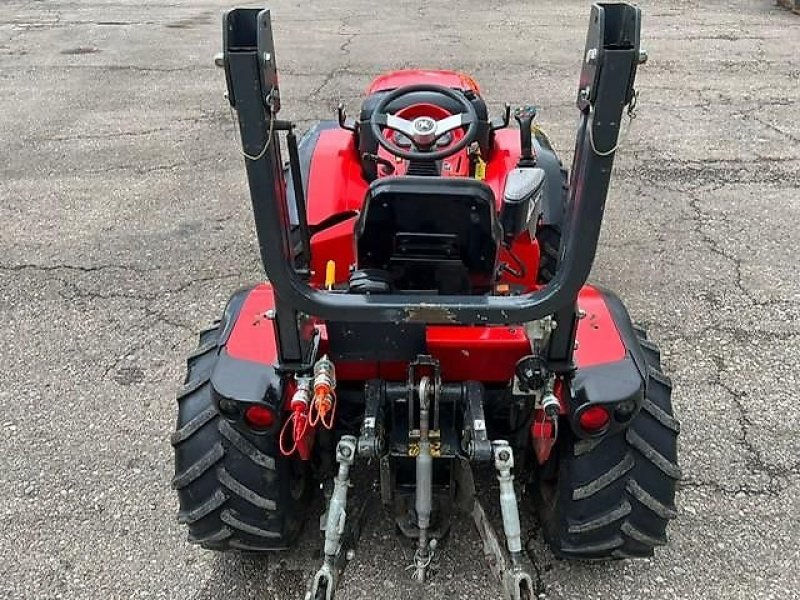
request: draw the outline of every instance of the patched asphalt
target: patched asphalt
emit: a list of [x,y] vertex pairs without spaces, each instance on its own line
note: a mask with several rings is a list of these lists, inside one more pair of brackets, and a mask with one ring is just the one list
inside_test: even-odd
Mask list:
[[[219,72],[210,61],[220,45],[222,1],[5,0],[0,6],[0,315],[5,336],[0,355],[0,597],[35,599],[137,598],[250,599],[299,597],[314,564],[319,540],[313,514],[301,547],[280,561],[216,555],[185,544],[185,531],[176,522],[169,434],[174,422],[174,396],[197,331],[218,315],[232,290],[261,276],[244,173]],[[651,560],[576,565],[553,560],[530,516],[524,522],[541,598],[800,598],[800,419],[796,404],[800,363],[800,293],[797,286],[800,209],[800,18],[764,0],[645,1],[643,38],[651,60],[639,71],[639,112],[619,154],[593,280],[615,289],[662,349],[665,365],[675,385],[675,408],[682,421],[679,511],[667,545]],[[354,113],[370,77],[388,69],[414,66],[456,68],[475,75],[491,108],[532,102],[540,107],[539,121],[569,163],[577,118],[574,102],[590,4],[576,1],[314,2],[272,2],[285,116],[305,127],[315,119],[328,118],[340,100]],[[365,536],[342,584],[342,598],[500,598],[484,564],[477,533],[463,521],[451,533],[432,581],[419,588],[408,580],[409,548],[393,534],[390,519],[375,504],[368,514]],[[367,473],[357,496],[368,496],[372,483]],[[491,486],[481,497],[495,504]]]

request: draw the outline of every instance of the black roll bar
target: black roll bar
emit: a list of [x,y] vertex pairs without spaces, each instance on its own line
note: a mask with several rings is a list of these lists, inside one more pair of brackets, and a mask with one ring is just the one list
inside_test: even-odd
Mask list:
[[337,321],[448,324],[502,324],[521,323],[545,317],[573,304],[590,272],[598,242],[623,109],[634,97],[633,86],[639,57],[640,9],[625,3],[595,3],[592,7],[577,105],[582,114],[571,172],[566,228],[562,233],[562,257],[555,277],[543,289],[521,296],[364,295],[331,293],[313,288],[295,271],[290,241],[285,182],[283,177],[278,131],[287,127],[275,118],[280,106],[269,10],[233,9],[224,15],[224,59],[229,100],[237,112],[262,262],[279,301],[297,312]]

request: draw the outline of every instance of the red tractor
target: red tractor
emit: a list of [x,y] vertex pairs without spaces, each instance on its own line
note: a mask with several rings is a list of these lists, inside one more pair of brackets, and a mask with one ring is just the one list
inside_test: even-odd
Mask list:
[[[624,109],[635,103],[634,78],[640,61],[640,9],[621,3],[593,4],[577,99],[580,121],[571,172],[565,171],[529,107],[506,111],[492,120],[475,80],[453,71],[407,70],[387,73],[372,81],[356,120],[339,108],[338,119],[315,124],[298,142],[291,122],[277,118],[281,106],[270,15],[268,10],[234,9],[224,15],[224,64],[230,103],[237,115],[261,254],[268,281],[233,293],[220,321],[202,332],[198,349],[189,357],[186,382],[178,397],[174,484],[190,541],[209,549],[271,552],[291,547],[305,522],[317,523],[309,502],[320,487],[325,491],[324,561],[309,585],[308,598],[332,599],[349,550],[356,542],[364,509],[347,497],[352,469],[374,469],[383,503],[393,510],[399,532],[414,540],[413,576],[422,582],[455,513],[472,515],[507,599],[532,597],[534,590],[520,528],[518,496],[528,495],[555,556],[570,559],[606,559],[651,556],[675,513],[677,419],[672,415],[670,380],[662,373],[658,348],[632,323],[621,301],[610,290],[585,284],[594,259]],[[503,536],[496,533],[476,495],[472,467],[496,469]],[[289,161],[281,161],[282,133]]]

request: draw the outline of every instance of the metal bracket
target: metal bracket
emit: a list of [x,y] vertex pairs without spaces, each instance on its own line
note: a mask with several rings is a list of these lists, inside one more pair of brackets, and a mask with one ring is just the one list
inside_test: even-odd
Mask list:
[[337,120],[340,128],[353,132],[357,132],[357,126],[355,120],[347,118],[345,109],[343,104],[339,103],[337,107]]
[[525,333],[530,343],[533,354],[537,356],[541,354],[541,349],[546,347],[551,334],[557,327],[557,323],[550,315],[541,319],[530,321],[524,324]]
[[492,131],[496,131],[502,129],[508,128],[510,121],[511,111],[511,107],[509,103],[505,103],[502,114],[500,117],[493,119],[490,123],[490,127]]
[[478,382],[470,381],[465,384],[466,388],[466,404],[464,412],[464,436],[462,442],[462,449],[472,461],[489,461],[492,457],[491,443],[488,438],[484,412],[483,399],[484,395],[482,385]]
[[[420,392],[426,396],[428,391],[432,391],[433,409],[433,420],[430,430],[439,431],[441,375],[441,368],[438,360],[430,355],[418,355],[416,359],[408,364],[408,380],[407,395],[408,401],[409,427],[413,429],[412,425],[415,421],[415,404],[414,397]],[[416,379],[417,370],[421,367],[431,369],[432,375],[432,379],[428,378],[424,384]]]
[[384,433],[384,409],[385,395],[382,380],[369,380],[365,386],[365,407],[364,416],[358,440],[358,456],[368,458],[379,458],[385,453],[386,445]]

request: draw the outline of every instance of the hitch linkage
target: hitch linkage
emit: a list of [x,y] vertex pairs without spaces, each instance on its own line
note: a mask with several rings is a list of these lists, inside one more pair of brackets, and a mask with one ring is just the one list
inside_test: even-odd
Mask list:
[[352,436],[343,436],[336,447],[336,459],[339,465],[338,475],[334,479],[334,488],[328,504],[325,532],[324,553],[324,560],[321,567],[313,578],[309,592],[305,597],[309,600],[333,600],[339,577],[347,556],[347,550],[341,542],[346,530],[346,508],[348,488],[350,487],[350,468],[353,464],[356,454],[356,438]]
[[532,566],[523,551],[518,503],[513,483],[514,478],[511,472],[514,465],[513,452],[509,444],[503,440],[493,441],[495,464],[500,485],[500,502],[504,533],[506,540],[506,548],[504,549],[480,502],[474,497],[472,507],[472,516],[484,545],[484,553],[492,571],[500,582],[506,600],[528,600],[534,598],[533,591]]

